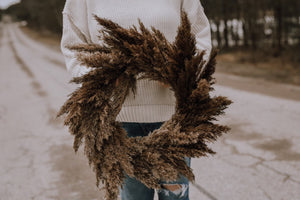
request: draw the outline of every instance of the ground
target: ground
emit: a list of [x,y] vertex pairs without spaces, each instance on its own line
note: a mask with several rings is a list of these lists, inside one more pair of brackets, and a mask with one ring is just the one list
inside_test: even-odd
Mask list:
[[[103,191],[96,188],[94,175],[80,149],[76,155],[72,148],[73,138],[63,126],[61,119],[55,119],[56,113],[67,97],[77,86],[68,83],[72,76],[65,70],[63,57],[59,51],[59,42],[51,44],[36,37],[24,34],[16,23],[0,24],[0,64],[1,68],[0,79],[0,167],[0,199],[11,200],[27,199],[64,200],[68,199],[81,200],[103,199]],[[300,138],[299,134],[300,104],[300,87],[294,85],[282,84],[254,78],[238,76],[221,72],[221,62],[215,75],[217,82],[213,95],[221,95],[226,96],[235,102],[226,110],[226,115],[219,118],[219,122],[232,128],[230,132],[224,135],[215,143],[211,144],[212,149],[216,151],[216,155],[192,160],[192,167],[196,177],[195,182],[190,184],[190,200],[242,200],[264,200],[268,199],[279,200],[298,200],[300,195]]]

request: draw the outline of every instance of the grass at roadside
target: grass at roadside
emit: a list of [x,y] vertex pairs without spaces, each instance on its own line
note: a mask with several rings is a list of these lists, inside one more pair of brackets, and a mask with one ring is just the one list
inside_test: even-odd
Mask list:
[[286,51],[279,57],[267,56],[262,52],[258,52],[253,55],[251,52],[243,51],[236,51],[234,52],[230,52],[219,54],[218,59],[218,66],[217,71],[219,72],[237,75],[241,76],[257,78],[275,82],[280,83],[284,83],[296,85],[300,85],[300,62],[295,59],[295,52],[291,52]]
[[40,31],[34,30],[26,26],[21,26],[21,30],[28,36],[29,36],[31,39],[36,40],[45,44],[51,48],[55,49],[60,51],[60,44],[61,36],[57,34],[52,33],[47,31]]

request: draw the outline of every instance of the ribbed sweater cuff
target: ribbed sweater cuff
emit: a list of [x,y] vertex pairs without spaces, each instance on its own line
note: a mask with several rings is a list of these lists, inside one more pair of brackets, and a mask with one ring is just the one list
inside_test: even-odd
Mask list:
[[175,112],[175,105],[134,105],[130,106],[123,106],[121,110],[116,119],[116,121],[123,122],[141,122],[139,123],[146,122],[160,122],[169,120],[171,117]]

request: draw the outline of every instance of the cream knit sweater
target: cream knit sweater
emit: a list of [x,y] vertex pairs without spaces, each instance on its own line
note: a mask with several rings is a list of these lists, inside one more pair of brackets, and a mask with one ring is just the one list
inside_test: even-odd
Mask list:
[[[82,75],[90,70],[86,67],[81,65],[76,59],[76,52],[69,50],[67,46],[83,43],[100,43],[98,30],[101,28],[93,18],[93,14],[110,19],[122,26],[127,28],[134,25],[138,26],[138,17],[148,29],[151,25],[162,31],[170,42],[173,42],[177,33],[177,29],[180,23],[180,10],[181,0],[67,0],[63,12],[63,34],[61,42],[61,49],[65,57],[66,67],[73,77]],[[129,93],[116,120],[122,122],[158,122],[165,121],[171,118],[175,111],[175,99],[173,91],[168,88],[163,86],[156,81],[144,80],[137,80],[137,93],[134,99],[133,93]],[[196,36],[197,50],[206,50],[205,60],[207,60],[211,50],[211,38],[210,25],[199,0],[183,0],[183,7],[188,14],[192,24],[192,31]]]

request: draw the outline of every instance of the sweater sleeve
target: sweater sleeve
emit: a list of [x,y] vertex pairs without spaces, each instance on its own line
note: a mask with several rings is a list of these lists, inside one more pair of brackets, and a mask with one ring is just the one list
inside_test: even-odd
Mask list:
[[211,32],[210,25],[208,19],[205,14],[204,9],[201,4],[199,0],[184,0],[183,3],[183,8],[187,13],[190,20],[191,21],[192,31],[195,35],[196,39],[196,46],[199,52],[200,51],[205,50],[206,52],[204,56],[204,59],[207,63],[212,47],[211,36]]
[[63,12],[63,30],[61,42],[61,50],[64,56],[67,70],[73,77],[77,77],[82,75],[90,71],[91,69],[85,66],[80,64],[76,57],[76,51],[68,49],[70,45],[71,46],[78,44],[90,43],[90,38],[88,33],[87,22],[87,17],[86,13],[82,12],[85,6],[85,1],[79,0],[67,0]]

